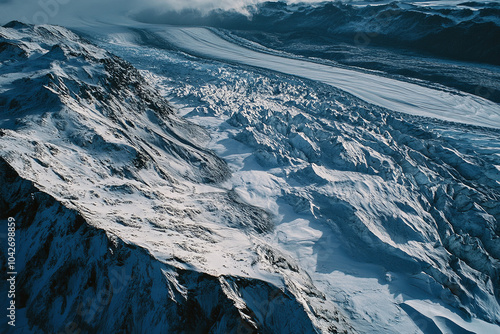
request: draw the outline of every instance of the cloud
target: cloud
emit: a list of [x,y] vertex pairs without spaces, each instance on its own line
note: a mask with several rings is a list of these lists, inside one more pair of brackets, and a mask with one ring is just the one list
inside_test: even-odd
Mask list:
[[[78,0],[0,0],[0,23],[4,24],[13,20],[19,20],[27,23],[40,24],[50,23],[61,24],[69,24],[79,18],[90,19],[104,19],[108,17],[117,17],[124,16],[139,12],[143,10],[154,8],[159,11],[178,11],[189,8],[198,10],[202,12],[207,12],[212,9],[218,8],[225,9],[232,9],[243,11],[244,7],[264,1],[262,0],[152,0],[88,0],[84,1]],[[286,2],[317,2],[313,0],[298,1],[296,0],[289,0]]]

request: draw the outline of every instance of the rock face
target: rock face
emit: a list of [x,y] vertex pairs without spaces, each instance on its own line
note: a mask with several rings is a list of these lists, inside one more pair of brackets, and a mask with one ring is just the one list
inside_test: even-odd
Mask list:
[[[341,314],[314,286],[308,276],[258,237],[273,229],[270,214],[243,201],[233,192],[218,185],[231,174],[226,163],[203,146],[208,136],[201,128],[174,115],[172,107],[130,64],[89,43],[68,30],[53,26],[31,26],[13,22],[0,29],[1,66],[0,73],[0,219],[15,218],[17,230],[17,327],[32,333],[145,333],[185,332],[194,333],[288,333],[349,332],[350,328]],[[2,322],[2,332],[15,332]],[[1,262],[5,265],[5,248],[1,247]],[[2,292],[7,282],[2,275]]]

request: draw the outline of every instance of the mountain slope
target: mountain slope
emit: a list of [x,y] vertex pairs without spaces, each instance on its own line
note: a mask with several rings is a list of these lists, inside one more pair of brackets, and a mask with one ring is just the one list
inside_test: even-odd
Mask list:
[[168,330],[176,332],[326,332],[349,331],[349,327],[332,302],[327,300],[314,286],[309,277],[288,258],[261,240],[260,235],[273,229],[271,218],[267,212],[246,203],[236,194],[217,185],[231,175],[227,164],[203,146],[209,137],[203,129],[176,116],[170,104],[128,63],[110,54],[63,28],[51,26],[30,26],[13,22],[0,29],[2,55],[0,73],[0,135],[2,220],[14,215],[18,225],[18,277],[19,325],[35,332],[61,332],[80,329],[85,332],[133,332],[156,333]]
[[[67,208],[52,197],[40,191],[31,182],[24,180],[2,159],[0,165],[2,219],[14,216],[17,220],[19,252],[16,305],[18,309],[17,327],[32,333],[75,332],[79,331],[89,333],[117,332],[130,333],[134,332],[151,333],[178,332],[204,333],[251,332],[258,328],[263,332],[314,332],[301,305],[292,297],[269,283],[242,277],[222,276],[217,277],[192,270],[185,270],[161,263],[145,250],[94,227],[76,211]],[[248,299],[269,299],[255,309],[247,305],[241,295]],[[269,319],[260,319],[257,313],[263,309],[277,312]],[[16,332],[3,322],[3,333]],[[6,276],[1,285],[6,286]]]

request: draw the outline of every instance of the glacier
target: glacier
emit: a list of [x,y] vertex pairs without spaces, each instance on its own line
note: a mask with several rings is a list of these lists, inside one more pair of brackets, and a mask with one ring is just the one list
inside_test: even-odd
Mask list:
[[0,107],[1,219],[14,215],[19,223],[21,309],[18,316],[25,332],[100,332],[325,333],[349,332],[400,333],[499,332],[500,317],[499,292],[500,143],[498,103],[471,94],[378,75],[374,73],[282,53],[215,29],[160,26],[128,21],[111,24],[85,21],[69,30],[53,26],[32,26],[13,22],[1,28]]

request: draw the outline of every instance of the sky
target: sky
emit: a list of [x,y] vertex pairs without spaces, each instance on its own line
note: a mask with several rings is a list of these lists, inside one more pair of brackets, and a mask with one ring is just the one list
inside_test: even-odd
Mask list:
[[[205,11],[216,8],[231,9],[242,10],[245,6],[263,2],[263,0],[88,0],[84,1],[80,0],[0,0],[0,23],[4,24],[13,20],[18,20],[26,23],[37,24],[44,24],[48,23],[59,24],[67,23],[75,20],[75,18],[83,18],[90,19],[95,18],[118,17],[150,8],[159,8],[159,10],[179,10],[187,8],[193,8]],[[288,0],[289,3],[300,2],[319,2],[316,0]]]

